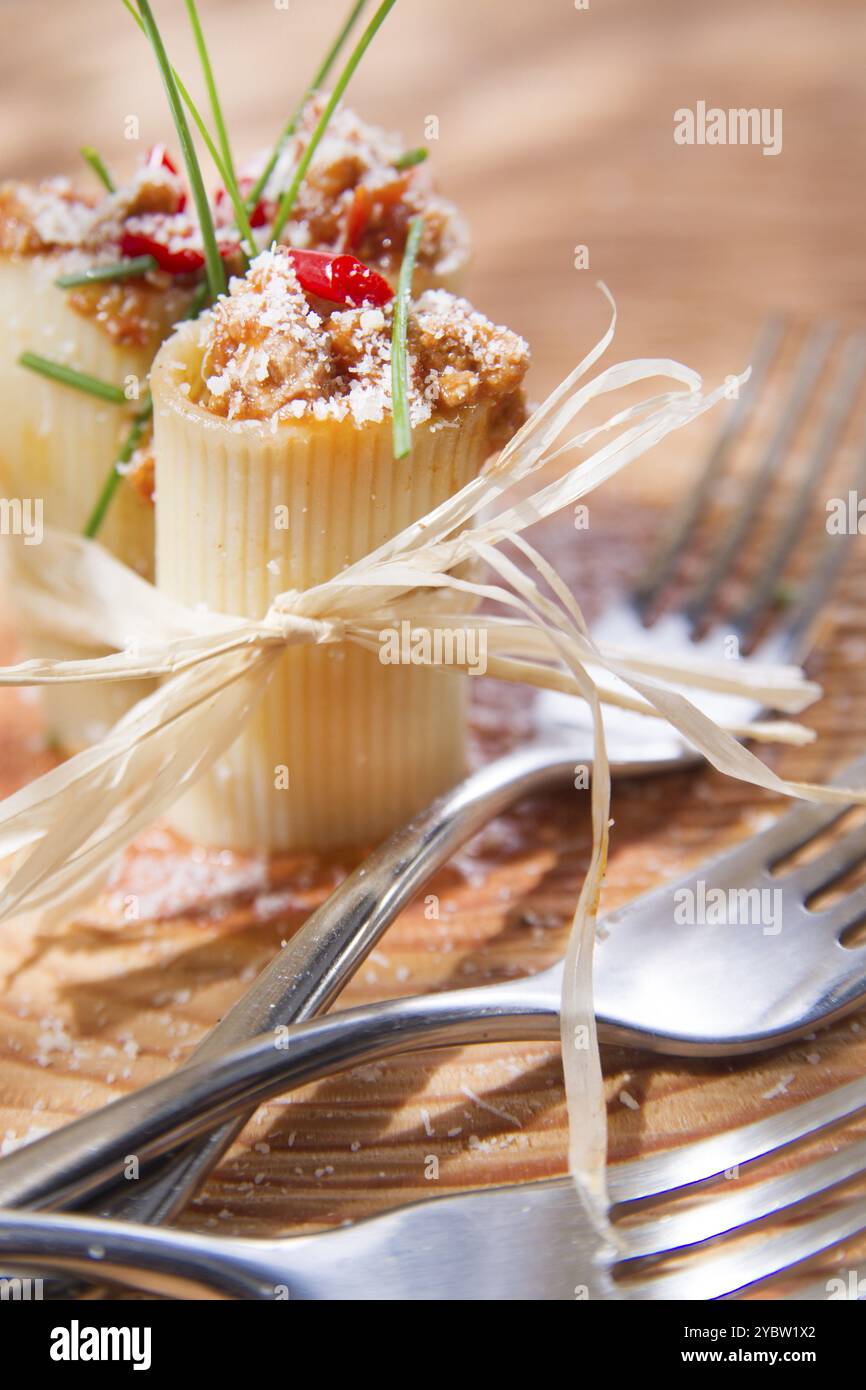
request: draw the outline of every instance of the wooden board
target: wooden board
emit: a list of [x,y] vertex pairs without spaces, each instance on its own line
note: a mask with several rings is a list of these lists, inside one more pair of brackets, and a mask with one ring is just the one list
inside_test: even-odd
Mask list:
[[[596,335],[604,315],[590,281],[602,273],[621,301],[620,353],[673,353],[713,376],[741,367],[763,311],[783,305],[800,319],[833,314],[856,323],[866,307],[860,259],[863,188],[850,174],[863,160],[862,74],[866,41],[855,0],[794,0],[699,7],[675,0],[646,9],[635,0],[576,13],[569,6],[440,0],[432,30],[428,4],[400,5],[401,40],[384,38],[356,84],[359,105],[420,141],[420,114],[440,115],[439,161],[448,190],[467,208],[479,245],[473,297],[533,339],[538,393],[554,382]],[[43,930],[19,923],[0,932],[0,1143],[58,1125],[175,1067],[351,863],[302,861],[271,865],[231,855],[185,853],[159,827],[140,840],[112,891],[74,924]],[[253,1234],[316,1229],[438,1191],[559,1174],[565,1159],[565,1115],[556,1045],[466,1048],[410,1057],[336,1078],[263,1108],[184,1220],[192,1226]],[[439,921],[427,921],[420,904],[407,911],[343,997],[350,1004],[540,969],[559,955],[589,846],[585,803],[573,793],[519,807],[430,885],[442,907]],[[131,108],[141,114],[144,140],[168,134],[155,78],[123,22],[75,2],[48,14],[44,0],[7,0],[26,17],[4,47],[3,163],[14,173],[69,167],[74,155],[43,97],[58,82],[68,109],[86,112],[73,144],[93,139],[119,167],[126,155],[121,121]],[[605,1054],[613,1160],[646,1153],[764,1115],[861,1074],[866,1060],[866,1012],[793,1049],[730,1064],[658,1062],[617,1050]],[[707,772],[618,786],[606,908],[614,906],[763,824],[775,802]],[[633,570],[708,436],[701,429],[593,500],[591,533],[575,540],[576,577],[585,590],[611,589]],[[816,777],[866,748],[862,553],[833,603],[832,626],[811,669],[829,693],[811,716],[821,743],[773,761],[786,771]],[[283,14],[250,15],[236,72],[219,62],[239,149],[252,150],[279,124],[285,91],[298,87],[343,5],[290,10],[304,37],[300,45],[271,41]],[[721,104],[784,107],[784,153],[774,161],[754,149],[681,150],[671,140],[672,109],[702,97]],[[31,698],[7,691],[0,698],[0,790],[7,791],[50,765]],[[226,52],[236,28],[237,6],[213,3],[216,52]],[[178,20],[167,32],[186,72],[193,66]],[[590,246],[592,276],[570,269],[576,243]],[[141,921],[124,921],[126,892],[146,904]],[[253,56],[260,107],[243,98]],[[843,1270],[857,1265],[853,1242],[834,1261]],[[428,1154],[439,1157],[439,1182],[423,1177]]]
[[[0,934],[0,1142],[53,1127],[173,1069],[354,861],[349,857],[325,863],[306,857],[269,864],[251,857],[189,849],[158,827],[139,840],[108,892],[73,924],[48,927],[14,923]],[[549,1176],[563,1171],[567,1129],[557,1045],[531,1044],[448,1049],[358,1069],[264,1106],[183,1220],[192,1226],[253,1234],[316,1229],[405,1201],[466,1187]],[[500,979],[542,968],[560,956],[590,845],[585,793],[570,792],[529,801],[499,820],[424,889],[438,898],[438,921],[422,899],[406,911],[342,997],[345,1004]],[[605,1051],[612,1160],[649,1153],[771,1113],[858,1076],[866,1063],[865,1010],[811,1040],[758,1059],[721,1063],[655,1060],[616,1048]],[[604,906],[611,908],[764,824],[775,805],[770,798],[705,771],[620,784],[615,793],[613,850]],[[866,686],[855,625],[846,633],[858,580],[851,574],[841,608],[842,642],[815,670],[839,696],[819,705],[823,750],[780,760],[810,776],[866,743],[855,716]],[[2,771],[4,790],[45,764],[33,701],[10,691],[3,695]],[[526,706],[489,693],[479,718],[478,751],[490,753],[523,726]],[[607,551],[624,526],[613,512],[587,545],[589,558]],[[439,1159],[438,1181],[424,1177],[428,1156]],[[130,898],[137,899],[140,920],[127,920]]]

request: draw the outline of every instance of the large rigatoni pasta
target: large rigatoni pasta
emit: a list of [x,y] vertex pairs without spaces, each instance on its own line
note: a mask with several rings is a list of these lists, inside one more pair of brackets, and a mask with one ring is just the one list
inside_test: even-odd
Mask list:
[[[295,276],[289,252],[278,250],[259,257],[245,280],[203,320],[183,327],[163,346],[154,366],[155,439],[159,462],[157,498],[157,586],[174,599],[231,614],[258,616],[278,593],[325,582],[465,486],[520,419],[527,346],[442,290],[416,300],[410,316],[412,452],[406,460],[393,457],[390,404],[390,307],[337,310],[306,297]],[[458,778],[465,766],[465,680],[453,670],[429,671],[390,655],[392,634],[383,631],[380,651],[365,651],[349,644],[289,651],[281,658],[256,714],[218,766],[172,809],[171,820],[184,833],[213,843],[267,848],[320,847],[377,839]],[[454,597],[432,603],[433,625],[445,632]]]
[[[34,185],[11,183],[0,186],[0,297],[5,331],[0,350],[0,398],[5,422],[0,448],[0,468],[6,487],[39,489],[44,501],[46,524],[81,532],[91,514],[145,389],[155,350],[190,304],[191,285],[157,268],[132,278],[63,287],[58,280],[118,263],[126,235],[151,218],[169,219],[185,195],[174,171],[157,160],[148,160],[128,185],[96,202],[83,199],[65,179]],[[148,577],[153,573],[153,519],[148,497],[139,489],[124,486],[117,494],[100,530],[100,540],[126,564]],[[19,355],[33,352],[121,390],[125,400],[118,406],[21,368]]]
[[[147,166],[128,188],[96,204],[85,202],[61,179],[41,185],[5,184],[0,191],[0,315],[5,329],[0,345],[0,409],[4,423],[0,446],[0,482],[7,496],[39,502],[45,525],[81,533],[104,487],[143,395],[155,350],[189,303],[190,290],[159,274],[121,283],[98,283],[67,290],[56,283],[61,276],[114,258],[118,228],[140,206],[180,197],[172,172]],[[52,739],[70,751],[98,738],[148,687],[142,683],[127,692],[95,687],[84,701],[77,692],[46,692],[46,711]],[[126,564],[149,579],[153,573],[153,509],[147,491],[126,480],[118,489],[100,531],[100,540]],[[120,389],[127,398],[121,405],[104,400],[21,367],[19,356],[32,352]],[[98,654],[94,648],[58,647],[32,632],[25,635],[34,654],[81,658]]]

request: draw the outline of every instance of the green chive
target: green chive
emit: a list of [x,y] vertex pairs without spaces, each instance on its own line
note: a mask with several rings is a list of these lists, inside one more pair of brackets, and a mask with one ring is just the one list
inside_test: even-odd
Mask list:
[[298,193],[317,147],[339,102],[368,47],[397,0],[384,0],[356,46],[339,78],[318,122],[295,172],[291,185],[282,196],[271,232],[271,239],[277,241],[295,204]]
[[322,86],[368,0],[356,0],[350,10],[349,15],[303,97],[281,133],[265,166],[247,197],[247,207],[251,211],[255,208],[284,148],[287,141],[295,132],[302,113],[310,97]]
[[192,116],[225,188],[232,205],[239,234],[244,245],[245,269],[248,267],[249,259],[260,253],[249,220],[248,212],[233,170],[225,166],[203,121],[186,87],[175,72],[175,79],[181,96]]
[[113,465],[82,534],[87,538],[92,539],[97,535],[122,476],[120,469],[130,461],[143,436],[146,426],[152,415],[153,403],[148,391]]
[[423,229],[423,217],[419,215],[410,220],[394,305],[391,359],[393,450],[395,459],[402,459],[411,452],[411,425],[408,401],[408,317],[414,268]]
[[[185,0],[196,43],[208,93],[223,162],[221,171],[226,189],[234,209],[240,235],[245,242],[248,256],[258,255],[258,247],[253,236],[245,202],[240,192],[228,135],[205,40],[194,0]],[[185,98],[193,114],[200,131],[204,131],[203,123],[189,100],[188,92]],[[186,90],[176,77],[182,95]],[[209,136],[206,143],[212,148]],[[220,169],[219,161],[216,168]]]
[[200,167],[176,80],[148,0],[138,0],[138,11],[158,64],[177,133],[187,171],[190,187],[196,207],[203,242],[207,276],[211,291],[214,297],[226,291],[225,270],[220,255],[211,211],[205,190]]
[[[172,66],[171,71],[177,90],[190,113],[230,198],[234,211],[239,233],[246,246],[245,258],[248,265],[249,257],[258,255],[258,247],[254,238],[245,203],[240,193],[233,169],[225,164],[185,84],[176,69]],[[122,0],[123,4],[143,33],[147,36],[147,31],[142,19],[131,0]]]
[[157,268],[157,261],[149,255],[144,255],[109,264],[90,267],[84,270],[59,277],[54,283],[63,289],[107,281],[118,281],[142,276],[148,272]]
[[403,170],[411,168],[424,162],[428,159],[429,151],[424,147],[419,147],[414,149],[407,151],[394,160],[393,167],[399,170]]
[[[153,404],[150,392],[146,391],[142,405],[133,420],[132,426],[112,467],[84,530],[84,536],[92,540],[97,535],[122,476],[121,470],[131,459],[142,438],[145,425],[152,416]],[[204,281],[196,290],[182,319],[195,319],[209,297],[209,285]]]
[[62,384],[75,388],[114,404],[123,405],[128,403],[123,389],[77,370],[61,363],[26,350],[18,358],[18,363],[23,366]]
[[197,48],[210,103],[213,119],[222,156],[226,168],[234,170],[234,162],[208,50],[194,0],[186,0],[186,7]]
[[102,183],[108,192],[112,193],[116,191],[116,186],[107,167],[96,149],[86,146],[81,148],[80,153]]

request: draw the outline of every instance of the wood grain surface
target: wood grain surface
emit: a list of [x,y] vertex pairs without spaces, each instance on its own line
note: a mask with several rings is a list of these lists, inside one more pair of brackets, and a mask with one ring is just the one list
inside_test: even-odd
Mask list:
[[[441,118],[435,153],[444,187],[467,211],[477,243],[472,298],[533,341],[537,396],[559,379],[598,334],[606,312],[592,283],[603,276],[621,308],[616,354],[675,355],[715,379],[742,367],[764,312],[785,309],[797,327],[826,316],[856,327],[866,311],[862,261],[865,29],[857,0],[736,0],[724,6],[680,0],[595,0],[585,13],[562,1],[401,1],[353,87],[356,105],[420,143],[427,114]],[[172,1070],[355,860],[265,862],[181,845],[155,826],[125,859],[110,890],[73,923],[15,923],[0,933],[0,1143],[11,1145]],[[566,1123],[557,1046],[477,1047],[411,1056],[335,1078],[263,1107],[183,1220],[193,1227],[251,1234],[312,1230],[442,1191],[562,1173]],[[499,821],[431,885],[441,915],[429,921],[420,902],[404,913],[340,1001],[349,1004],[509,976],[541,968],[558,957],[590,845],[586,799],[577,791],[527,803]],[[74,168],[78,144],[95,143],[118,168],[132,160],[122,136],[124,116],[139,114],[144,143],[170,135],[155,72],[119,4],[6,0],[0,145],[5,172],[24,176]],[[611,1049],[605,1053],[612,1160],[654,1151],[782,1109],[860,1074],[866,1061],[866,1010],[799,1046],[735,1063],[670,1062]],[[767,796],[705,771],[618,785],[606,910],[765,824],[778,805]],[[298,0],[288,10],[216,0],[202,5],[239,153],[271,139],[344,7]],[[681,435],[592,500],[589,532],[552,540],[589,607],[633,575],[712,436],[711,423]],[[858,539],[809,669],[827,693],[807,717],[820,739],[808,748],[771,757],[781,770],[818,778],[866,748],[862,539]],[[774,159],[755,148],[682,148],[672,142],[673,110],[696,103],[783,108],[784,150]],[[50,766],[36,704],[27,692],[0,695],[0,783],[5,793]],[[195,71],[178,3],[158,6],[178,67]],[[866,1248],[852,1243],[816,1269],[862,1269]],[[480,707],[479,753],[493,751],[496,722]],[[861,407],[839,469],[851,462],[866,418]],[[785,489],[767,513],[768,535],[785,512]],[[589,247],[590,270],[573,269],[575,245]],[[439,1181],[425,1180],[425,1158],[439,1158]],[[1,656],[14,653],[12,622],[7,622]],[[124,916],[129,894],[141,903],[137,921]],[[716,499],[722,512],[736,501],[736,487]],[[508,717],[519,726],[526,709],[511,703]]]

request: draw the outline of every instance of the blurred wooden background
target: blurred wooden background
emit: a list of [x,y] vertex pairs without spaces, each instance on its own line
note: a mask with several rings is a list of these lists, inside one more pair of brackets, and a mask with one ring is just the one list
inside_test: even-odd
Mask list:
[[[554,385],[602,330],[607,314],[593,281],[604,278],[620,305],[617,355],[676,355],[714,380],[745,364],[761,316],[781,307],[801,321],[828,315],[853,326],[866,312],[863,254],[866,20],[860,0],[594,0],[585,12],[561,0],[400,0],[350,88],[350,100],[368,118],[402,129],[410,146],[424,141],[424,117],[438,115],[441,135],[433,150],[443,189],[467,211],[477,246],[471,293],[479,307],[523,332],[534,345],[534,394]],[[4,990],[0,1044],[0,1142],[55,1124],[175,1066],[339,875],[327,865],[271,867],[213,853],[188,860],[156,829],[138,847],[126,879],[148,904],[147,922],[124,923],[116,892],[56,936],[19,924],[0,935]],[[253,1233],[328,1224],[431,1191],[422,1178],[425,1154],[442,1154],[442,1189],[562,1171],[565,1123],[557,1048],[470,1048],[344,1076],[266,1109],[185,1219]],[[538,968],[558,956],[588,847],[586,819],[566,795],[508,817],[493,831],[493,853],[439,876],[444,918],[431,927],[418,906],[406,914],[347,993],[349,1003]],[[123,139],[124,117],[139,116],[142,147],[173,136],[150,52],[117,0],[3,0],[1,172],[22,177],[81,171],[78,146],[92,142],[120,170],[138,155]],[[866,1014],[809,1043],[753,1062],[660,1064],[616,1051],[606,1055],[613,1155],[622,1157],[752,1118],[862,1073]],[[287,12],[268,0],[199,0],[239,158],[272,141],[340,21],[347,0],[290,0]],[[706,773],[619,788],[607,905],[614,905],[763,823],[770,799]],[[810,776],[862,749],[866,735],[862,581],[853,570],[834,608],[837,635],[812,668],[833,693],[815,712],[822,743],[784,765]],[[579,565],[608,579],[628,570],[653,520],[622,503],[637,492],[664,508],[676,491],[672,467],[700,454],[701,430],[684,432],[614,485]],[[783,150],[773,159],[754,147],[679,147],[673,141],[673,112],[703,99],[711,106],[783,108]],[[0,779],[5,790],[47,766],[28,698],[7,691],[1,700]],[[181,0],[154,0],[172,58],[197,92],[196,64]],[[479,1093],[516,1117],[513,1122],[474,1104]],[[574,247],[589,247],[590,269],[574,269]]]
[[[522,330],[534,343],[537,389],[553,384],[604,320],[604,310],[591,284],[604,277],[621,304],[620,351],[678,355],[708,374],[745,361],[761,312],[781,305],[806,315],[858,316],[866,307],[866,285],[860,264],[864,207],[866,20],[860,0],[596,0],[584,11],[562,0],[399,0],[350,87],[350,99],[366,116],[404,131],[409,144],[422,143],[424,116],[438,115],[441,137],[432,149],[444,189],[467,210],[478,248],[472,291],[480,306]],[[3,0],[1,172],[22,176],[79,170],[78,145],[92,142],[120,168],[138,153],[123,138],[124,117],[139,116],[142,144],[174,139],[158,77],[146,44],[118,0]],[[270,0],[200,0],[238,157],[271,142],[341,21],[348,0],[289,0],[285,10]],[[681,147],[673,142],[673,111],[701,99],[716,107],[782,107],[784,144],[777,158],[752,147]],[[196,93],[201,87],[182,0],[154,0],[171,56]],[[589,246],[590,270],[573,270],[574,245]]]

